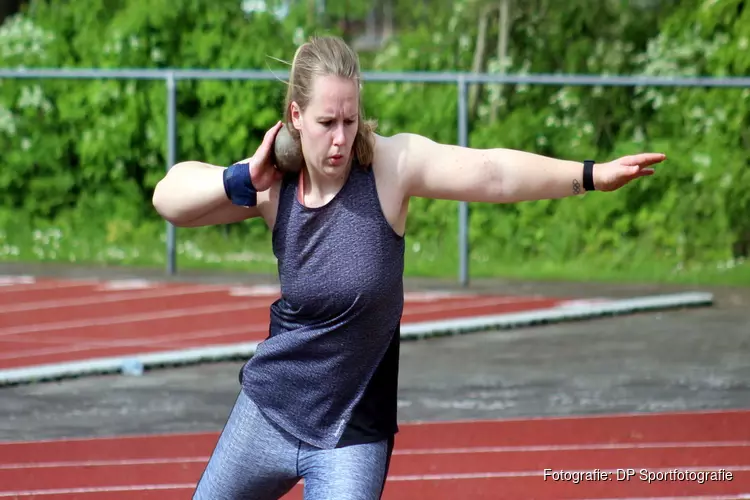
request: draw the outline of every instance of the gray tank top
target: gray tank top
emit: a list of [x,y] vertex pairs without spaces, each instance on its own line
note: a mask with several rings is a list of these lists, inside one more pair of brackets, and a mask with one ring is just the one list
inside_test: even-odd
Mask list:
[[[269,335],[241,371],[242,387],[269,419],[299,439],[312,445],[328,449],[336,447],[381,362],[388,351],[388,371],[397,370],[397,363],[393,359],[403,308],[404,239],[392,229],[381,210],[372,169],[364,169],[355,163],[344,186],[327,205],[317,208],[304,207],[298,200],[297,176],[291,176],[282,182],[277,216],[272,236],[273,249],[278,261],[281,297],[271,305]],[[384,365],[378,373],[378,380],[396,380],[395,373],[383,374]],[[389,383],[389,391],[395,392],[395,384]]]

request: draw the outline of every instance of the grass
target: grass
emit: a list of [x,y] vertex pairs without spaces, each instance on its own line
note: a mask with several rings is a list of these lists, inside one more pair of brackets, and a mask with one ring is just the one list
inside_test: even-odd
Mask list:
[[[750,286],[750,263],[746,260],[732,260],[724,262],[682,264],[678,262],[654,259],[650,257],[635,258],[614,264],[611,256],[594,257],[590,256],[561,261],[539,258],[526,258],[516,255],[506,257],[497,255],[490,250],[479,250],[470,253],[469,273],[472,278],[501,278],[531,281],[553,281],[619,283],[653,283],[716,286]],[[407,251],[406,274],[413,276],[426,276],[439,278],[459,276],[457,243],[448,247],[450,251],[440,254],[436,249],[428,253]]]
[[[503,278],[534,281],[541,280],[640,283],[656,283],[750,286],[750,262],[743,260],[688,264],[656,259],[649,255],[631,256],[617,260],[611,256],[585,257],[557,262],[542,258],[528,258],[505,251],[503,255],[486,246],[471,252],[469,266],[470,278]],[[132,266],[162,270],[166,268],[167,256],[165,227],[161,223],[136,228],[122,223],[108,225],[102,230],[93,225],[76,224],[66,228],[50,226],[28,231],[28,225],[18,224],[0,231],[0,262],[52,262],[87,265]],[[215,270],[270,274],[276,273],[276,263],[269,236],[251,225],[243,225],[223,234],[212,228],[177,229],[177,270]],[[458,246],[455,236],[448,236],[437,246],[407,240],[405,275],[459,279]]]

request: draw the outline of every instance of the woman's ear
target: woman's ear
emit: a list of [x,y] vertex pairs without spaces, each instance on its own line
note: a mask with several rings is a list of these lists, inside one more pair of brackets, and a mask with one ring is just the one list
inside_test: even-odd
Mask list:
[[292,102],[290,105],[291,110],[291,114],[292,124],[297,131],[302,130],[302,114],[300,108],[296,102]]

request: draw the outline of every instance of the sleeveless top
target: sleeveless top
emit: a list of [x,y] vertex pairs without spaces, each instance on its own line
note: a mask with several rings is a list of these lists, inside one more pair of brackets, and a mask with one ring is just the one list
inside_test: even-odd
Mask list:
[[300,440],[317,447],[327,449],[389,437],[397,432],[396,415],[400,323],[403,309],[404,238],[394,231],[382,213],[372,169],[363,169],[354,161],[345,185],[330,202],[321,207],[305,207],[298,199],[298,176],[289,176],[282,181],[277,216],[272,235],[273,250],[277,261],[282,296],[271,305],[269,334],[242,369],[240,376],[242,387],[267,418]]

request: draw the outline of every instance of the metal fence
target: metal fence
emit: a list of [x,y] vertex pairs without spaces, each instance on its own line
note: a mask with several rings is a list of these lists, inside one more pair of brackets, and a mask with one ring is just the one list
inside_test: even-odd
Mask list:
[[[456,84],[458,93],[457,145],[468,146],[468,102],[467,89],[469,84],[525,84],[571,86],[612,86],[709,87],[740,88],[750,87],[750,77],[695,77],[673,78],[627,76],[565,75],[506,75],[471,73],[443,72],[363,72],[364,81]],[[167,97],[167,147],[166,170],[177,162],[177,141],[176,80],[278,80],[278,74],[272,71],[234,70],[180,70],[163,69],[145,70],[53,69],[0,69],[0,78],[31,79],[117,79],[164,80]],[[458,231],[459,253],[458,281],[465,287],[469,282],[469,240],[468,235],[469,207],[467,202],[458,202],[459,227]],[[175,227],[167,222],[167,273],[172,276],[177,272]]]

